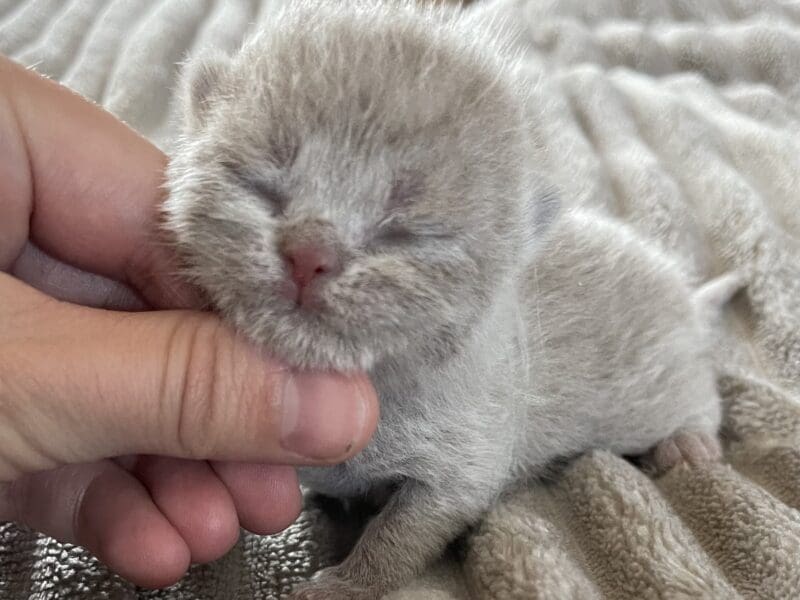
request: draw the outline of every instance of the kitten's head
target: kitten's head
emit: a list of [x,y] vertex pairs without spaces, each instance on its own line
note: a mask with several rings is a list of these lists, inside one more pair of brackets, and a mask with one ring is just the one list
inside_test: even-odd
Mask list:
[[212,57],[187,68],[185,91],[185,132],[169,166],[166,223],[194,281],[230,322],[290,364],[304,368],[346,370],[369,369],[376,361],[403,354],[427,361],[441,360],[451,354],[491,302],[494,290],[509,276],[530,231],[528,216],[537,191],[525,163],[528,153],[518,79],[491,39],[440,11],[421,11],[408,4],[304,2],[275,17],[233,57]]

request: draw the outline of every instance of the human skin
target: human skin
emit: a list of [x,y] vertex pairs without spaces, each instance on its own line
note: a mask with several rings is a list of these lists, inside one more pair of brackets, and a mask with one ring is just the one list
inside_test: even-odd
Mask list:
[[199,304],[193,291],[173,276],[176,265],[165,246],[157,242],[157,216],[166,157],[118,120],[65,89],[0,56],[0,519],[16,521],[59,539],[84,546],[120,575],[144,587],[161,587],[179,580],[191,563],[216,560],[236,542],[240,526],[258,533],[278,532],[295,519],[301,504],[293,465],[332,464],[353,456],[369,441],[377,419],[376,394],[364,376],[298,374],[254,348],[212,315],[191,309]]

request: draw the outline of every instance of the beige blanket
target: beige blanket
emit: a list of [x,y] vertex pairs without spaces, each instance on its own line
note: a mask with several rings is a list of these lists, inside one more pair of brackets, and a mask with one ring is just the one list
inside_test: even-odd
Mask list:
[[[654,481],[621,458],[600,452],[579,459],[552,483],[528,486],[502,501],[468,540],[463,560],[448,559],[394,598],[452,599],[457,598],[800,598],[800,2],[787,0],[499,0],[480,7],[509,18],[527,47],[531,71],[544,73],[531,113],[531,125],[542,136],[542,155],[532,158],[563,189],[565,202],[598,207],[629,223],[683,260],[689,277],[701,279],[736,267],[746,274],[750,286],[725,317],[718,345],[720,386],[728,409],[723,432],[727,447],[726,464],[700,471],[678,470]],[[172,134],[171,93],[180,59],[208,44],[233,48],[252,24],[266,18],[283,0],[0,0],[0,50],[93,98],[168,150]],[[310,512],[284,534],[272,538],[246,535],[228,556],[212,565],[196,568],[174,588],[146,594],[117,579],[81,551],[8,525],[0,525],[0,598],[153,598],[186,599],[275,598],[327,561],[325,520]]]

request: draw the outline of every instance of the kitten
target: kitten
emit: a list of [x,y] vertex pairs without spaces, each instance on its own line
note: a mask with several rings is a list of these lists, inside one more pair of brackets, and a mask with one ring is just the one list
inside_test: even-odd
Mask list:
[[327,2],[301,0],[273,17],[234,57],[214,56],[189,65],[185,89],[185,131],[169,166],[165,222],[193,280],[228,321],[296,368],[369,372],[380,396],[382,415],[374,439],[360,455],[336,467],[300,469],[302,482],[312,490],[343,499],[389,493],[388,502],[368,524],[349,556],[295,593],[296,598],[377,598],[415,575],[467,526],[477,521],[502,490],[518,479],[540,473],[552,460],[597,448],[638,455],[653,448],[660,467],[717,459],[720,404],[707,351],[709,316],[741,283],[731,276],[693,292],[678,267],[623,226],[583,211],[562,211],[535,168],[535,138],[527,115],[531,87],[506,43],[466,15],[442,8],[420,8],[412,2]]

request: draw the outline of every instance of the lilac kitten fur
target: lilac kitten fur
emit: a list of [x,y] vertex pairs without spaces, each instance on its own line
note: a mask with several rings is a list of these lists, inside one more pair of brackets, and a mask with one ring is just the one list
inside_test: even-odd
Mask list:
[[336,467],[301,469],[302,482],[311,489],[336,498],[361,498],[390,491],[388,501],[368,525],[347,558],[295,593],[296,598],[377,598],[415,575],[467,526],[476,522],[503,490],[516,481],[540,473],[553,460],[597,448],[638,455],[653,448],[662,467],[717,458],[720,405],[708,351],[709,315],[740,285],[734,277],[717,281],[697,293],[675,263],[623,226],[584,211],[563,210],[537,170],[529,110],[531,83],[521,72],[510,46],[475,18],[446,9],[419,8],[414,2],[328,2],[301,0],[274,16],[233,57],[213,55],[189,65],[185,78],[185,131],[170,163],[165,222],[191,277],[226,320],[297,368],[368,371],[380,395],[382,416],[374,439],[360,455]]

